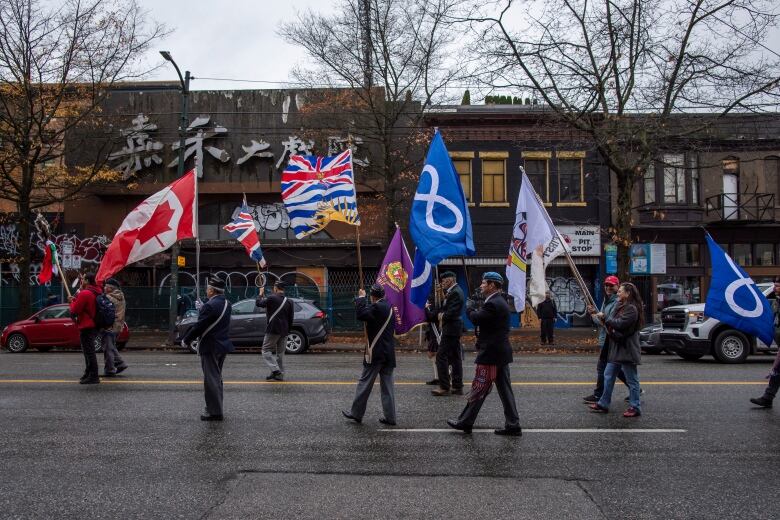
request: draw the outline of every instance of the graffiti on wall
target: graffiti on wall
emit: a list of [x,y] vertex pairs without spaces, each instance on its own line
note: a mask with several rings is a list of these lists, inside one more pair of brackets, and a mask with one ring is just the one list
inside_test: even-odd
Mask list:
[[[283,202],[278,203],[262,204],[248,207],[253,217],[257,231],[265,230],[274,231],[281,229],[288,229],[290,226],[290,219]],[[230,218],[235,219],[241,210],[241,206],[237,206]]]
[[581,289],[575,278],[557,277],[547,279],[547,284],[554,296],[558,312],[558,319],[568,321],[575,317],[581,318],[585,316],[587,312],[587,306]]
[[[307,286],[318,287],[316,281],[306,274],[296,271],[290,271],[279,275],[266,271],[260,273],[256,271],[248,271],[244,272],[238,271],[219,271],[215,272],[200,272],[200,287],[204,292],[208,278],[214,276],[225,281],[226,285],[226,290],[236,296],[239,290],[243,290],[243,298],[256,297],[256,287],[269,285],[280,279],[288,283],[303,279],[308,281]],[[170,285],[170,273],[160,280],[158,288],[158,295],[162,294],[163,289]],[[191,279],[191,285],[196,285],[196,277],[194,273],[179,270],[179,275]],[[192,292],[192,289],[184,289],[183,292]]]

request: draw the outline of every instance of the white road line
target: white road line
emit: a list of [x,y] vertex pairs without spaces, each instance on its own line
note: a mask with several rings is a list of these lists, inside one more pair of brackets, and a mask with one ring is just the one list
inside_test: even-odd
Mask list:
[[[523,434],[530,433],[603,433],[626,434],[649,433],[687,433],[687,429],[642,429],[638,428],[622,429],[590,428],[574,429],[561,428],[563,429],[523,429]],[[402,433],[462,433],[457,430],[451,429],[428,428],[410,429],[397,428],[393,429],[388,428],[386,429],[377,429],[381,432]],[[494,429],[474,429],[471,433],[493,433]]]

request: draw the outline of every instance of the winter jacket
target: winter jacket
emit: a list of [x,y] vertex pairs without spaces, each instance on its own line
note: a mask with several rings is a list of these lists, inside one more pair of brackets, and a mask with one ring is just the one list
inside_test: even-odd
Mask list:
[[[368,340],[364,361],[364,365],[384,365],[390,367],[396,367],[393,315],[392,307],[383,299],[371,304],[365,297],[355,299],[356,315],[357,319],[365,323]],[[380,332],[385,323],[388,323],[375,343],[374,340]],[[368,347],[373,343],[373,348],[369,351]]]
[[504,297],[499,293],[493,293],[485,301],[480,310],[473,309],[468,312],[468,316],[471,322],[479,328],[476,343],[477,355],[474,363],[484,365],[495,365],[501,367],[513,361],[511,345],[508,337],[510,328],[510,309]]
[[110,329],[113,333],[117,335],[121,333],[125,321],[126,307],[126,303],[123,292],[119,289],[114,288],[111,292],[106,292],[107,298],[114,304],[115,310],[115,321],[113,325]]
[[289,299],[284,303],[285,307],[280,310],[279,309],[285,298],[285,294],[273,293],[267,297],[258,298],[256,301],[256,307],[266,308],[266,319],[270,320],[272,316],[274,319],[267,323],[266,329],[265,333],[283,336],[287,336],[293,323],[294,317],[294,303]]
[[608,361],[614,363],[620,363],[641,364],[641,350],[639,336],[639,310],[632,304],[625,304],[619,303],[616,307],[613,315],[604,321],[608,329],[618,331],[624,335],[623,339],[617,340],[609,336],[609,342]]
[[557,308],[554,300],[550,298],[551,299],[546,299],[538,304],[536,309],[537,315],[541,320],[552,320],[556,319],[557,315]]
[[79,330],[96,328],[94,320],[96,313],[96,295],[103,293],[100,287],[92,285],[87,285],[78,292],[74,300],[71,302],[69,307],[71,315],[74,316]]
[[[618,302],[616,293],[611,295],[607,296],[602,304],[601,310],[605,315],[605,319],[611,317]],[[598,326],[598,342],[599,348],[603,347],[607,338],[606,329],[602,321],[594,316],[592,316],[593,323]]]

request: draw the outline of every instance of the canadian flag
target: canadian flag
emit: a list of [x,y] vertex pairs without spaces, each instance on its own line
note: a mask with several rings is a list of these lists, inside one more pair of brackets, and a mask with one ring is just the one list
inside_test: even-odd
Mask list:
[[162,190],[147,198],[127,215],[115,235],[103,258],[96,277],[99,282],[106,280],[129,264],[142,260],[167,249],[179,240],[196,236],[195,207],[195,170],[192,170]]

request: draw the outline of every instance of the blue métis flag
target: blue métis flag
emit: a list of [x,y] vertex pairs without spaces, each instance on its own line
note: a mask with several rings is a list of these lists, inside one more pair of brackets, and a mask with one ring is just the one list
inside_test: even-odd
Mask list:
[[769,302],[753,281],[742,268],[735,264],[707,232],[706,236],[711,260],[712,274],[711,283],[706,300],[704,314],[728,324],[745,333],[757,337],[767,345],[772,345],[774,331],[772,310]]
[[[424,306],[430,287],[430,268],[449,256],[475,256],[475,250],[471,222],[466,200],[460,180],[450,158],[440,133],[436,131],[431,143],[412,204],[410,220],[410,232],[417,249],[415,256],[412,289],[412,301],[419,306]],[[421,279],[427,273],[427,281]]]

